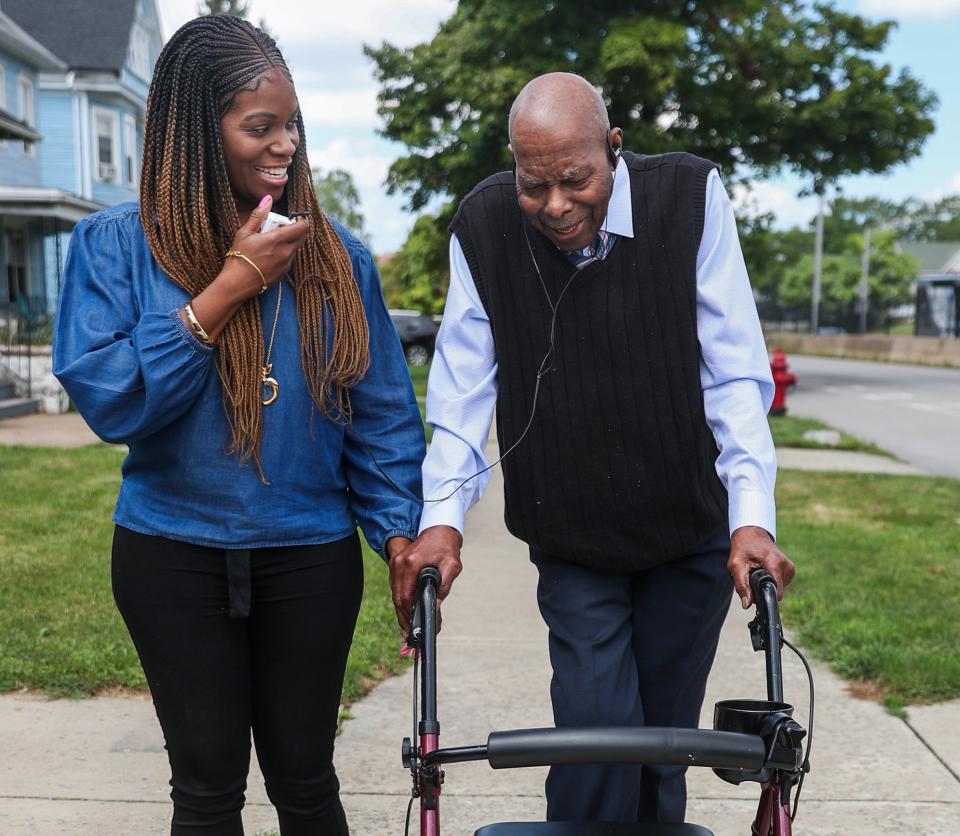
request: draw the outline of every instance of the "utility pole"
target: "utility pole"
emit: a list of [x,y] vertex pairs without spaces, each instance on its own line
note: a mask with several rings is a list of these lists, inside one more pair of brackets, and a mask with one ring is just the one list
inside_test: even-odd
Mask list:
[[867,330],[867,321],[869,290],[869,266],[871,251],[871,229],[868,225],[864,232],[864,241],[861,270],[861,276],[859,288],[859,297],[860,333],[865,334]]
[[818,190],[818,209],[815,228],[815,245],[811,302],[810,332],[815,335],[818,331],[818,324],[821,288],[821,277],[823,242],[824,204],[823,190]]

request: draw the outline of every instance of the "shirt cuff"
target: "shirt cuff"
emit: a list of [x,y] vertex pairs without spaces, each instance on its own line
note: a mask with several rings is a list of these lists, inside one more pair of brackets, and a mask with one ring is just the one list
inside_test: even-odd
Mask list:
[[729,530],[731,534],[738,528],[746,526],[756,526],[764,529],[776,540],[776,518],[775,503],[772,497],[761,491],[740,491],[735,494],[731,492],[729,498]]
[[386,546],[388,541],[394,537],[402,537],[411,540],[416,540],[417,534],[411,529],[396,528],[387,531],[384,537],[382,547],[376,551],[385,562],[389,562],[389,557]]
[[180,315],[180,308],[176,308],[170,315],[178,334],[187,344],[191,348],[198,353],[207,356],[212,355],[216,349],[214,346],[208,346],[201,342],[197,336],[184,323]]
[[459,493],[445,501],[433,503],[425,503],[421,517],[419,532],[421,533],[426,529],[434,526],[443,525],[449,526],[455,529],[462,535],[464,527],[464,512],[461,503],[458,499]]

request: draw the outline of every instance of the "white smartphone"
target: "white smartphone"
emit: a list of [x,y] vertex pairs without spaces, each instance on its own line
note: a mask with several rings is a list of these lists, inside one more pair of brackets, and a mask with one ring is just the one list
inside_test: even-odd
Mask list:
[[259,230],[261,233],[268,232],[281,227],[294,223],[294,221],[278,213],[270,212],[262,223]]

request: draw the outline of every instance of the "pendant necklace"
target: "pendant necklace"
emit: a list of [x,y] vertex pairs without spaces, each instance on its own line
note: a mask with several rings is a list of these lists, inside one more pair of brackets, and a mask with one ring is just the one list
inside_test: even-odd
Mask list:
[[[282,293],[282,280],[278,284],[278,299],[264,364],[261,370],[261,388],[262,404],[269,407],[278,397],[280,388],[276,379],[270,376],[272,369],[272,365],[270,361],[281,307]],[[264,387],[269,387],[270,393],[267,397],[263,397]]]

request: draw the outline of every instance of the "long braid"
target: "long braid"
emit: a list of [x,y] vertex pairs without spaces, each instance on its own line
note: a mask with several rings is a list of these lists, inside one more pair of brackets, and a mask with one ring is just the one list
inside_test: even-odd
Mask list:
[[[173,35],[158,58],[148,98],[140,195],[142,224],[153,256],[173,281],[194,297],[217,277],[240,223],[227,175],[220,124],[235,95],[269,71],[280,71],[289,79],[290,73],[273,39],[246,21],[227,15],[200,17],[184,25]],[[293,156],[286,193],[287,209],[311,212],[311,233],[295,257],[293,274],[302,363],[310,395],[323,415],[339,420],[350,415],[349,388],[362,378],[369,364],[368,324],[348,255],[340,239],[316,202],[307,156],[302,117],[297,114],[300,142]],[[252,458],[260,474],[260,444],[262,435],[261,370],[265,348],[259,300],[256,296],[240,307],[220,335],[218,367],[231,440],[226,453],[237,454],[241,463]]]

